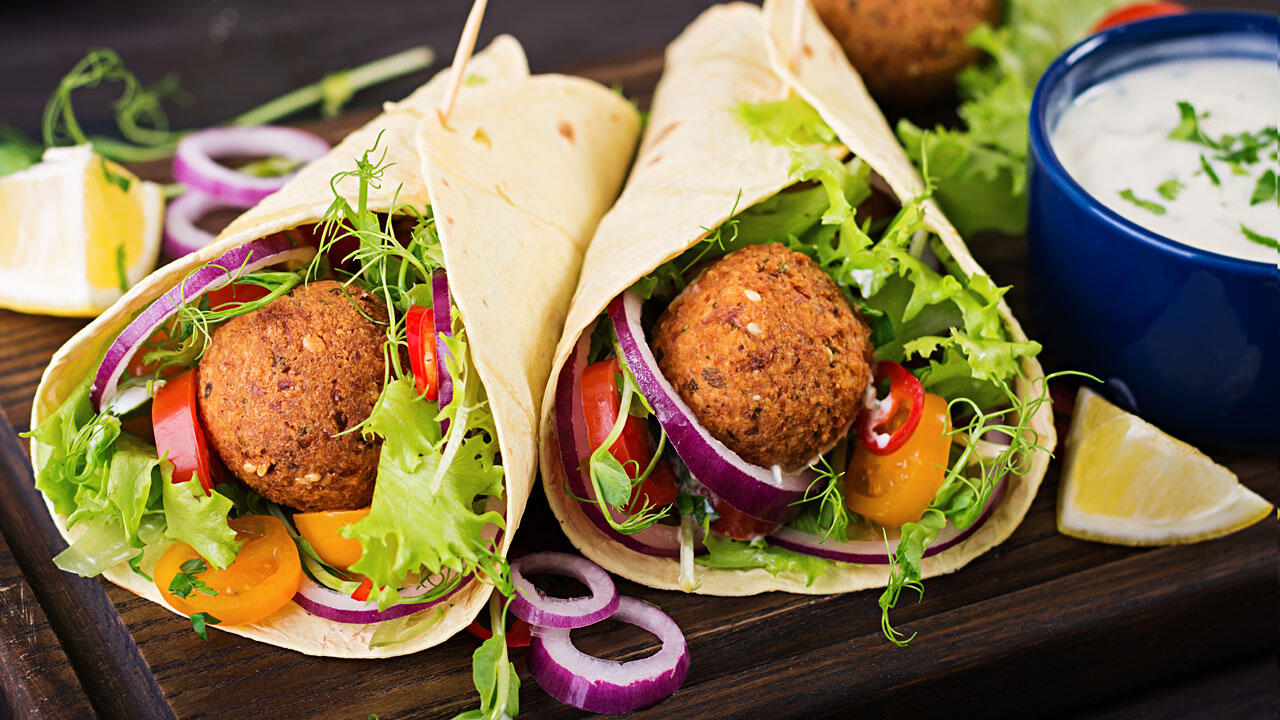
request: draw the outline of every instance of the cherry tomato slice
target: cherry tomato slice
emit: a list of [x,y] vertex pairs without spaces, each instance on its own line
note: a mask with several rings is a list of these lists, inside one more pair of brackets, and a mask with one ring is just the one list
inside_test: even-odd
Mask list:
[[173,483],[188,482],[195,474],[208,495],[221,479],[220,467],[212,459],[205,433],[198,416],[198,370],[189,370],[169,380],[156,392],[152,406],[152,422],[158,453],[174,464]]
[[222,626],[252,623],[264,619],[291,601],[301,584],[303,575],[296,546],[282,522],[271,516],[254,515],[230,520],[229,525],[237,532],[237,538],[245,541],[232,565],[220,570],[211,566],[193,577],[217,594],[210,596],[195,590],[183,599],[168,590],[183,563],[200,556],[188,545],[178,541],[166,551],[157,563],[154,574],[156,586],[169,605],[186,615],[204,611],[217,618]]
[[[616,357],[589,365],[584,371],[581,386],[581,395],[589,445],[593,450],[606,440],[613,427],[620,410],[620,400],[616,377],[621,371]],[[609,450],[633,478],[645,470],[651,461],[653,454],[644,420],[630,415],[624,423],[623,431]],[[630,508],[638,510],[647,498],[653,507],[664,507],[675,502],[678,490],[674,472],[666,462],[660,460],[649,475],[633,493]]]
[[1116,9],[1104,16],[1091,28],[1091,32],[1095,33],[1108,28],[1155,17],[1185,13],[1189,11],[1185,5],[1175,2],[1139,2],[1123,6]]
[[[528,622],[518,618],[509,618],[505,639],[507,647],[528,647],[531,643],[531,627]],[[466,628],[469,633],[483,641],[490,639],[493,635],[491,630],[482,624],[478,617]]]
[[873,377],[888,379],[890,383],[889,394],[877,409],[864,409],[859,415],[858,426],[861,445],[873,453],[887,455],[899,449],[915,431],[920,421],[925,394],[922,386],[913,374],[897,363],[882,361],[875,366]]
[[921,418],[915,432],[899,447],[890,454],[878,454],[859,442],[850,458],[844,482],[846,505],[852,511],[886,528],[898,528],[908,522],[918,521],[934,498],[945,477],[951,442],[948,403],[940,396],[926,392],[922,405]]
[[407,338],[411,367],[415,380],[415,387],[419,395],[428,400],[436,400],[438,396],[438,371],[436,357],[436,342],[433,313],[431,308],[417,305],[412,305],[406,315]]
[[354,510],[307,512],[295,513],[292,519],[300,535],[309,542],[321,559],[333,566],[344,569],[359,560],[364,550],[357,540],[344,537],[339,533],[341,529],[362,519],[368,515],[370,508],[363,508]]
[[711,499],[711,504],[720,517],[710,525],[710,530],[718,534],[737,540],[749,541],[764,537],[776,530],[779,524],[758,519],[742,511],[713,495]]

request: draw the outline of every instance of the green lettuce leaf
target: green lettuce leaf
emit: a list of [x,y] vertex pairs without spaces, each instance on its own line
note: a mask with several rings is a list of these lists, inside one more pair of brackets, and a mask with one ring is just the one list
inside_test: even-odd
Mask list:
[[89,400],[90,378],[86,378],[61,406],[28,435],[46,447],[47,457],[37,474],[36,487],[53,503],[55,511],[66,518],[69,527],[87,525],[71,548],[59,556],[59,567],[82,574],[95,575],[111,565],[107,561],[123,562],[137,555],[137,549],[166,544],[168,539],[187,542],[212,564],[223,568],[233,560],[239,547],[226,519],[233,502],[219,494],[207,497],[196,479],[182,485],[172,484],[172,464],[157,457],[155,448],[120,429],[120,420],[111,413],[95,414]]
[[694,557],[698,565],[722,569],[747,569],[762,568],[775,576],[786,574],[804,576],[809,586],[832,567],[832,562],[818,557],[794,552],[768,543],[763,539],[747,542],[726,538],[707,532],[703,539],[708,553]]
[[[496,464],[498,449],[496,426],[468,352],[463,331],[446,340],[446,363],[454,379],[454,398],[445,409],[417,397],[411,376],[389,381],[364,427],[384,439],[370,515],[344,529],[343,534],[360,542],[365,551],[350,570],[371,577],[380,608],[388,607],[400,599],[398,591],[412,574],[427,570],[431,575],[447,570],[457,574],[475,573],[490,576],[494,571],[494,554],[482,537],[486,524],[506,527],[500,513],[482,510],[485,497],[501,497],[504,491],[503,468]],[[442,439],[439,428],[442,418],[450,421],[450,433]]]
[[818,112],[799,96],[793,95],[781,101],[760,103],[743,103],[736,107],[736,113],[752,138],[781,146],[828,145],[839,143],[836,134],[822,118]]
[[997,29],[984,24],[972,30],[967,42],[987,53],[989,59],[961,72],[956,83],[962,102],[957,111],[966,128],[957,131],[940,126],[932,131],[923,130],[906,120],[900,121],[896,132],[913,162],[923,170],[926,165],[938,202],[961,233],[966,235],[986,229],[1012,234],[1025,232],[1028,123],[1032,94],[1041,75],[1052,61],[1087,32],[1091,24],[1120,0],[1012,0],[1006,4],[1006,22]]
[[163,459],[160,464],[163,505],[166,522],[165,537],[187,543],[206,561],[218,568],[225,568],[233,562],[243,542],[236,540],[236,534],[227,523],[227,517],[234,505],[233,501],[220,493],[206,494],[197,477],[182,483],[172,482],[172,464]]

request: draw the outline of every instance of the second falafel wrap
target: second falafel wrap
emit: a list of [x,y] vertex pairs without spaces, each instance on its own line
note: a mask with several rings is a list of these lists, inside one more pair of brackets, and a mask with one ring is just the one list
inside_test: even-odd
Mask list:
[[797,29],[794,0],[767,0],[762,8],[736,3],[710,8],[670,45],[645,136],[623,195],[601,222],[587,255],[544,400],[541,459],[545,492],[568,537],[586,555],[612,571],[649,586],[718,595],[745,595],[767,591],[830,593],[880,587],[886,635],[901,643],[887,616],[904,588],[920,589],[922,578],[954,571],[1008,537],[1026,512],[1046,470],[1055,438],[1037,344],[1028,340],[994,285],[932,200],[845,55],[809,7]]
[[213,245],[156,271],[59,350],[45,373],[33,406],[32,454],[39,487],[70,546],[55,562],[73,573],[97,575],[190,617],[198,633],[211,626],[307,654],[367,658],[404,654],[437,644],[470,623],[495,586],[510,593],[506,555],[536,474],[536,408],[586,244],[620,186],[640,129],[637,113],[625,100],[594,82],[563,76],[530,76],[520,44],[505,35],[474,57],[447,124],[436,111],[447,78],[442,74],[350,136],[228,227]]

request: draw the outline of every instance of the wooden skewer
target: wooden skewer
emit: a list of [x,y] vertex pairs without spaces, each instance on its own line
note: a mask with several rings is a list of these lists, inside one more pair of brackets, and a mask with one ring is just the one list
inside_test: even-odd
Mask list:
[[487,0],[475,0],[467,18],[454,58],[449,79],[440,105],[437,109],[438,116],[442,125],[446,125],[448,117],[451,113],[464,78],[467,64],[474,50],[479,30],[487,4]]
[[792,72],[797,72],[799,63],[803,48],[803,23],[808,0],[795,0],[791,30],[791,49],[789,65]]

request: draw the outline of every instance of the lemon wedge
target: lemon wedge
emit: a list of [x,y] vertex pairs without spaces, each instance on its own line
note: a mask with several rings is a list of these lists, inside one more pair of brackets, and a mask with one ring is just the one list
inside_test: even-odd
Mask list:
[[1195,448],[1169,436],[1151,424],[1115,406],[1088,389],[1080,389],[1068,437],[1058,507],[1057,527],[1062,534],[1092,541],[1139,546],[1191,543],[1224,535],[1254,524],[1272,512],[1271,503],[1239,483],[1236,475]]
[[92,316],[101,312],[154,268],[159,248],[164,205],[163,190],[158,184],[142,181],[118,165],[99,157],[87,145],[47,149],[40,164],[0,178],[0,306],[23,312],[54,315]]

